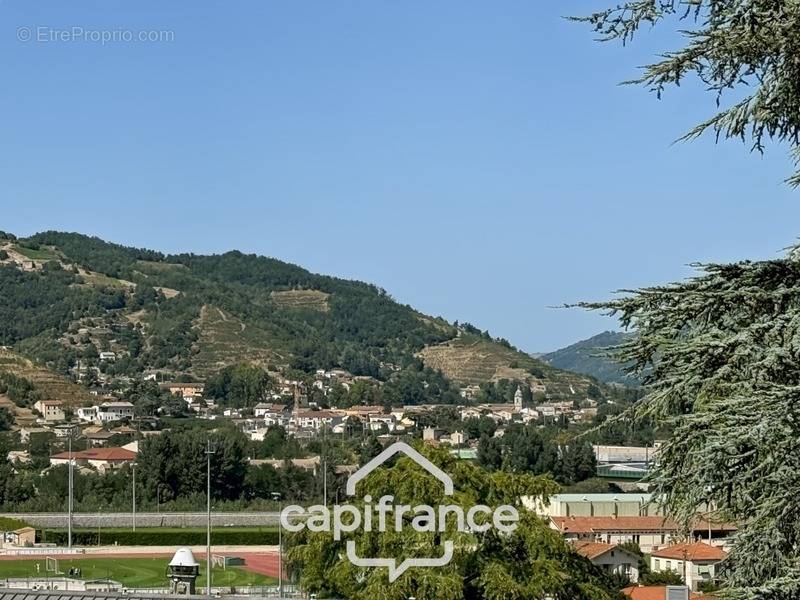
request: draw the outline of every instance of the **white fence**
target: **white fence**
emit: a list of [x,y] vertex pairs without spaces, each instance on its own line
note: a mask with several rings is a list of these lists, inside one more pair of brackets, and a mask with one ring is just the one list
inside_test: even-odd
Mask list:
[[66,548],[50,546],[48,547],[7,548],[0,550],[0,556],[39,556],[62,555],[74,555],[85,554],[86,550],[83,548]]

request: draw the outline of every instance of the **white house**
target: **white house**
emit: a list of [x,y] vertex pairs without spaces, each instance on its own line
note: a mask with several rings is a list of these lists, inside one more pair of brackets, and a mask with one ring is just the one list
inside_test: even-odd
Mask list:
[[77,423],[66,423],[62,424],[56,425],[52,428],[56,438],[63,438],[76,437],[79,431],[79,427]]
[[263,417],[268,414],[283,413],[286,409],[285,405],[270,403],[258,403],[254,408],[254,416],[258,418]]
[[650,566],[652,572],[675,571],[684,579],[684,583],[693,591],[697,591],[698,584],[702,582],[715,582],[718,578],[716,565],[728,555],[722,548],[702,542],[694,542],[692,543],[682,543],[654,550],[650,554]]
[[290,423],[296,427],[302,429],[311,429],[317,431],[321,429],[325,426],[333,426],[334,424],[342,421],[342,417],[330,411],[312,411],[299,411],[293,414],[290,419]]
[[103,403],[97,407],[98,411],[98,421],[103,422],[117,421],[124,419],[130,419],[134,417],[134,404],[124,401],[110,401]]
[[631,582],[636,583],[639,577],[639,556],[625,549],[619,545],[588,541],[577,541],[573,546],[577,553],[583,556],[607,573],[627,577]]
[[369,429],[372,431],[381,431],[385,425],[388,431],[394,431],[396,422],[394,415],[390,414],[381,414],[377,415],[369,415]]
[[656,548],[670,543],[679,533],[679,529],[676,524],[661,516],[644,516],[596,517],[550,517],[550,526],[561,533],[569,541],[597,541],[609,544],[624,544],[630,542],[636,543],[644,553],[649,553]]
[[90,406],[88,407],[81,407],[77,409],[76,414],[77,417],[80,421],[93,423],[99,421],[98,406]]

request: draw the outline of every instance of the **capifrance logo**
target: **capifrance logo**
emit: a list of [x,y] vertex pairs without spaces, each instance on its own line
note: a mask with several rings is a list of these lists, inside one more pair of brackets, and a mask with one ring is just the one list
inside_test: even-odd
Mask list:
[[[296,505],[285,506],[280,515],[281,525],[286,531],[299,532],[305,528],[313,532],[332,532],[334,540],[340,541],[343,533],[351,533],[361,530],[368,532],[402,531],[409,524],[414,531],[422,533],[446,532],[448,518],[454,519],[458,532],[486,532],[493,527],[502,533],[510,533],[518,526],[519,514],[514,506],[502,505],[494,509],[485,505],[475,505],[468,508],[452,504],[444,504],[436,506],[395,504],[393,495],[385,495],[375,501],[370,495],[364,495],[362,508],[352,504],[336,504],[331,508],[319,504],[306,508]],[[403,453],[442,483],[444,496],[453,496],[454,490],[452,478],[407,443],[395,442],[349,477],[346,484],[346,496],[356,496],[356,487],[358,483],[398,453]],[[443,553],[437,557],[406,558],[399,563],[393,557],[361,557],[357,555],[355,540],[347,539],[346,544],[346,556],[352,564],[362,567],[387,567],[389,582],[393,582],[408,569],[414,567],[437,567],[446,565],[451,561],[454,551],[454,540],[445,540],[442,545]]]

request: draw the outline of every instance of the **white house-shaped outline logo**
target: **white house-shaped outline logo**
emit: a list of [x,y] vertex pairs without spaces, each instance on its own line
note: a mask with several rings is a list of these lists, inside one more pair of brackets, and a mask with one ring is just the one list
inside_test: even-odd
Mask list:
[[[453,496],[453,481],[448,475],[420,453],[404,442],[395,442],[371,460],[348,478],[346,486],[346,492],[348,496],[355,496],[357,483],[396,454],[403,453],[443,483],[445,495]],[[394,582],[403,572],[412,567],[432,567],[443,566],[449,563],[453,555],[453,540],[447,540],[443,543],[444,551],[443,556],[436,558],[407,558],[398,565],[395,558],[361,558],[356,555],[355,540],[347,540],[346,549],[348,560],[356,566],[369,567],[387,567],[389,582]]]

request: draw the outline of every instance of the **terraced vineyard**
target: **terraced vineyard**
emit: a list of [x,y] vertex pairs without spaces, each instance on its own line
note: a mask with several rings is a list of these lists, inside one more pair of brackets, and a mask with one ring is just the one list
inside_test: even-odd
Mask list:
[[547,394],[556,397],[569,397],[576,394],[584,394],[592,381],[584,376],[553,368],[530,356],[492,340],[468,334],[462,335],[445,343],[424,348],[419,354],[426,365],[440,370],[449,378],[462,385],[477,385],[483,382],[504,379],[526,381],[535,385],[544,385]]
[[90,403],[95,399],[86,388],[72,382],[67,378],[34,364],[32,361],[10,350],[0,349],[0,371],[5,371],[29,380],[34,386],[37,392],[41,393],[45,399],[58,399],[64,401],[69,406],[79,406]]
[[201,308],[200,316],[195,325],[198,332],[198,338],[193,348],[192,366],[194,372],[201,377],[213,373],[227,365],[243,362],[265,366],[273,362],[282,363],[286,362],[286,355],[278,350],[276,342],[260,328],[252,324],[249,325],[217,307],[205,305]]
[[273,291],[270,296],[274,303],[282,308],[297,309],[308,309],[326,312],[329,310],[328,299],[330,295],[324,292],[317,290],[288,290],[284,291]]

